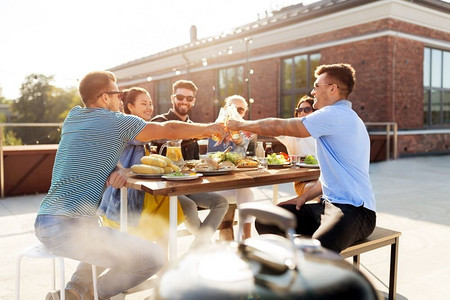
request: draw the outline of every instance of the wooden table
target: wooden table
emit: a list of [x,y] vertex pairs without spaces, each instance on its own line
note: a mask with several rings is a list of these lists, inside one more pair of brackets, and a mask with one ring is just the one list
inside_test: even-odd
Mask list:
[[320,169],[298,168],[282,168],[284,169],[254,170],[246,171],[238,170],[225,175],[204,176],[197,179],[184,181],[167,181],[163,179],[146,179],[130,176],[125,187],[121,189],[121,231],[127,231],[127,188],[142,190],[154,195],[166,195],[170,197],[169,221],[169,261],[175,261],[177,253],[176,251],[177,243],[177,196],[182,195],[237,189],[269,185],[274,185],[297,181],[307,181],[319,179]]

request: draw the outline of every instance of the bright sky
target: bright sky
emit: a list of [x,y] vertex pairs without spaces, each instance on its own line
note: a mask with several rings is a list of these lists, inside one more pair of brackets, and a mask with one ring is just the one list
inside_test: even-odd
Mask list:
[[[62,87],[77,86],[77,81],[90,71],[105,69],[189,42],[191,25],[196,25],[199,38],[213,36],[258,19],[258,12],[262,17],[265,11],[272,11],[302,1],[296,0],[128,0],[0,0],[0,84],[2,95],[8,99],[14,99],[20,96],[19,89],[26,76],[32,73],[40,73],[46,75],[55,75],[55,85]],[[313,1],[303,1],[305,4]]]

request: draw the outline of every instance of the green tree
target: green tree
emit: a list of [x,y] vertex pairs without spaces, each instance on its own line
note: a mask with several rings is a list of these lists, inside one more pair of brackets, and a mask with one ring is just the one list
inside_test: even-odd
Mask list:
[[[7,127],[3,127],[3,129],[1,133],[2,135],[2,142],[4,146],[15,145],[21,145],[23,144],[19,137],[17,138],[15,133],[11,128]],[[5,123],[6,119],[6,117],[4,114],[0,114],[0,123]]]
[[[21,87],[21,96],[13,103],[12,108],[14,116],[12,121],[18,123],[58,123],[63,121],[67,113],[69,107],[79,99],[76,93],[75,89],[66,90],[52,86],[53,77],[40,74],[31,74],[26,77],[24,82]],[[14,130],[18,137],[22,140],[24,144],[41,144],[58,143],[60,134],[59,129],[55,127],[16,127]]]
[[1,86],[0,88],[0,104],[5,104],[6,102],[6,98],[4,98],[2,94],[2,90],[3,90]]

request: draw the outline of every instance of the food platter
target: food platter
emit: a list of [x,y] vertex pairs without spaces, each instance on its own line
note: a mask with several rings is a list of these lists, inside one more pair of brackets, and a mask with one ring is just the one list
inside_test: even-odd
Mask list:
[[258,165],[238,165],[237,168],[240,169],[251,169],[258,168]]
[[160,178],[164,175],[167,175],[165,174],[147,174],[131,172],[133,175],[144,178],[148,178],[152,179],[153,177],[153,179]]
[[268,168],[273,169],[279,168],[283,168],[288,166],[291,164],[287,162],[288,163],[278,164],[268,164]]
[[317,164],[311,164],[301,163],[297,163],[298,166],[308,168],[319,168],[319,165]]
[[238,172],[242,172],[251,171],[258,170],[258,166],[247,166],[245,167],[238,167],[234,170]]
[[178,181],[189,180],[193,180],[203,176],[203,174],[199,173],[195,173],[197,174],[188,174],[180,175],[176,176],[168,174],[162,176],[162,178],[166,179],[167,180]]
[[228,174],[234,171],[235,170],[227,169],[219,169],[217,170],[201,171],[197,171],[197,173],[200,173],[204,175],[204,176],[208,176],[221,175]]

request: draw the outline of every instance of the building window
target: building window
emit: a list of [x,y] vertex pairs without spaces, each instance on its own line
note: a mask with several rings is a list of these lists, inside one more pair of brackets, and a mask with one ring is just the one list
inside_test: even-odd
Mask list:
[[280,117],[285,118],[292,117],[296,105],[299,98],[311,92],[314,81],[315,81],[314,72],[320,61],[320,54],[305,54],[283,59],[282,63],[281,80],[281,92],[280,111],[279,113]]
[[238,66],[236,67],[232,67],[228,68],[220,69],[218,73],[218,94],[217,94],[219,101],[218,105],[221,106],[223,105],[223,101],[226,97],[234,95],[239,95],[244,96],[244,66]]
[[172,91],[172,84],[171,79],[167,79],[165,80],[161,80],[157,82],[156,99],[156,111],[153,115],[165,113],[171,108],[172,108],[172,104],[170,98]]
[[450,52],[431,48],[424,48],[423,79],[424,92],[423,105],[423,119],[425,127],[450,125]]

